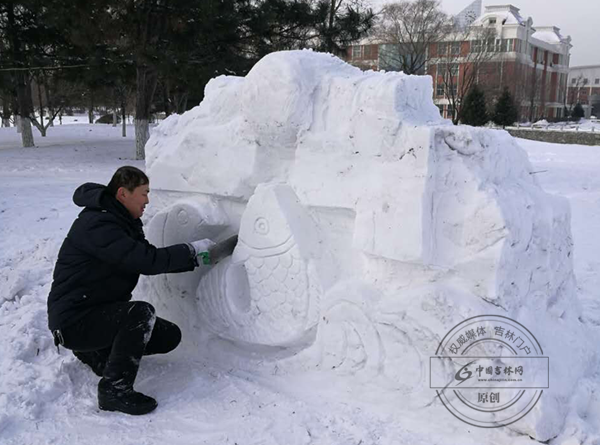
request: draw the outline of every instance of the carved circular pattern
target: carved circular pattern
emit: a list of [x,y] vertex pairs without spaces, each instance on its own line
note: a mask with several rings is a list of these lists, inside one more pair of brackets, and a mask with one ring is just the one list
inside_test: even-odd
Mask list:
[[186,211],[182,209],[177,214],[177,220],[180,225],[187,225],[187,224],[189,221],[188,215]]
[[268,221],[265,217],[260,217],[255,220],[254,227],[255,232],[261,235],[265,235],[269,233],[270,230]]

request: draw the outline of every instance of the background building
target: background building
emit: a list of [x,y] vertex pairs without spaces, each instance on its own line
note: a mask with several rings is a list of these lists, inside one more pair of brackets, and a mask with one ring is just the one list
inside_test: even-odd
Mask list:
[[[539,26],[534,28],[532,18],[522,19],[518,8],[512,5],[487,6],[480,15],[481,1],[474,1],[454,19],[458,26],[440,42],[430,45],[423,74],[427,73],[433,77],[434,100],[445,117],[452,118],[469,90],[475,82],[486,92],[487,99],[492,103],[505,87],[513,94],[520,109],[521,120],[537,120],[543,118],[557,118],[563,116],[566,99],[571,43],[570,37],[563,37],[556,26]],[[395,67],[383,63],[386,48],[389,44],[364,40],[361,44],[350,47],[347,53],[347,61],[363,69],[379,69],[394,70]]]
[[569,74],[567,98],[567,106],[570,110],[579,102],[584,108],[586,119],[593,115],[600,118],[600,65],[594,66],[587,66],[573,67],[569,70]]

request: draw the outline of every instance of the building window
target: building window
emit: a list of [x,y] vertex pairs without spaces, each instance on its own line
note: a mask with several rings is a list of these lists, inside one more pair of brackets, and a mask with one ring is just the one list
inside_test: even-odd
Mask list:
[[452,56],[456,56],[460,55],[460,43],[458,42],[453,42],[451,45],[451,54]]
[[364,58],[370,58],[372,54],[372,49],[371,45],[365,45],[364,48]]
[[448,51],[448,46],[446,42],[440,42],[442,43],[438,43],[438,56],[446,56]]
[[459,63],[446,64],[448,63],[439,63],[437,66],[437,75],[442,77],[442,78],[447,80],[449,77],[454,77],[459,75]]
[[362,57],[361,56],[361,48],[363,48],[359,45],[357,45],[352,47],[352,57],[353,59]]
[[516,48],[513,50],[519,53],[523,52],[522,51],[522,41],[519,39],[517,39],[516,42]]
[[442,83],[438,83],[437,86],[436,91],[436,95],[439,96],[444,96],[444,84]]
[[488,23],[490,24],[488,25],[495,25],[496,23],[496,18],[490,18]]
[[573,78],[571,81],[572,85],[575,85],[577,83],[577,79]]
[[545,51],[540,48],[538,48],[537,53],[537,63],[541,63],[540,64],[544,63],[544,55]]
[[600,84],[600,78],[596,78],[595,81],[595,85],[596,85]]
[[588,78],[584,78],[583,80],[583,84],[586,85],[588,84]]
[[447,75],[447,64],[445,63],[439,63],[437,66],[437,75],[445,78]]

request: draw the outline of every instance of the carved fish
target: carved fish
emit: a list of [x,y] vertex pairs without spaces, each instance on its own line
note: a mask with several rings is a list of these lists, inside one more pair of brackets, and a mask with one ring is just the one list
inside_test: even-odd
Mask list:
[[321,291],[315,270],[314,261],[318,256],[318,233],[314,223],[290,187],[283,185],[260,185],[249,201],[241,220],[238,243],[231,258],[216,265],[201,281],[198,289],[199,309],[203,322],[214,332],[223,337],[236,341],[271,346],[285,346],[303,342],[314,334],[313,329],[317,324]]

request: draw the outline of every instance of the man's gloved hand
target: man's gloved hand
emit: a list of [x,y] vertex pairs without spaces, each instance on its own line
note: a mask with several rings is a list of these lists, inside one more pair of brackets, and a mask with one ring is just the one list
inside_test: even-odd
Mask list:
[[207,251],[216,244],[216,243],[209,239],[203,239],[201,240],[195,241],[191,243],[191,244],[195,251],[196,255],[197,255],[202,252],[206,252]]
[[208,239],[202,239],[188,244],[189,247],[194,259],[196,266],[202,265],[202,259],[199,259],[198,256],[200,254],[207,251],[216,244],[212,240]]

